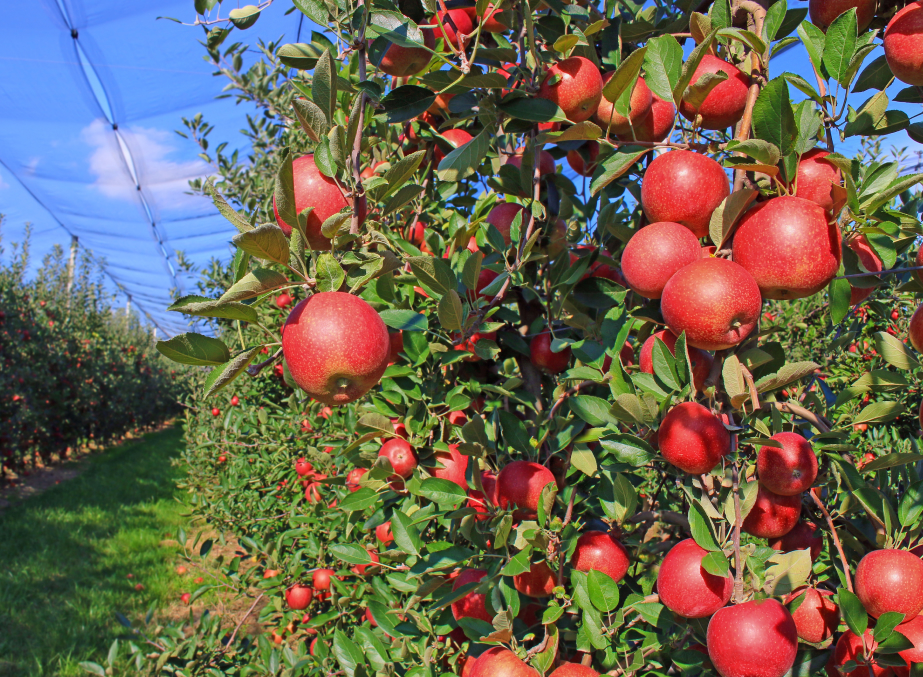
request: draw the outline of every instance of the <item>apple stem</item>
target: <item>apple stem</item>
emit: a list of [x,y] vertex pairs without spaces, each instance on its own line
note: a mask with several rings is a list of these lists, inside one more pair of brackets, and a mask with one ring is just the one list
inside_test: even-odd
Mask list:
[[826,521],[842,564],[848,591],[853,592],[853,586],[849,564],[844,552],[841,542],[837,534],[832,518],[819,497],[812,488],[809,492],[815,504],[822,513]]

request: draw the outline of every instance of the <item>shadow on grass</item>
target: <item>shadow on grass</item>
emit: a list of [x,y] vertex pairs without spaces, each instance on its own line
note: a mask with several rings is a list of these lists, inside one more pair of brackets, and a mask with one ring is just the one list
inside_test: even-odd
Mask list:
[[[103,659],[113,639],[124,631],[115,619],[115,612],[139,614],[153,603],[159,605],[176,594],[182,585],[170,566],[177,549],[175,542],[165,542],[182,522],[175,483],[183,471],[170,464],[183,447],[181,428],[175,427],[116,448],[89,460],[84,474],[6,510],[0,517],[0,676],[83,675],[79,661]],[[136,592],[136,583],[145,587]]]

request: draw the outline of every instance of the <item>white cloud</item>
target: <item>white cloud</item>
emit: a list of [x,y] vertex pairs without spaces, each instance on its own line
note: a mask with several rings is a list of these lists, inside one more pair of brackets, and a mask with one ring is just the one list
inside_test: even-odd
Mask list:
[[125,151],[130,152],[141,185],[157,202],[160,209],[189,209],[194,206],[201,209],[205,201],[199,196],[186,195],[189,179],[210,175],[213,170],[201,159],[183,162],[176,162],[167,158],[177,150],[169,143],[177,138],[175,134],[161,130],[138,127],[120,127],[119,133],[124,141],[123,146],[109,124],[101,119],[97,119],[82,131],[82,140],[93,148],[89,161],[89,170],[97,178],[91,186],[106,197],[132,202],[137,200],[136,181],[129,169],[125,159]]

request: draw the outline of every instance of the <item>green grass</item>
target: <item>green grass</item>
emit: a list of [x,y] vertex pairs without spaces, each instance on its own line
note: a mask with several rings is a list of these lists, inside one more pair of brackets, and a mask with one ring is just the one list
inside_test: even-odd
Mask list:
[[[183,470],[170,464],[182,448],[182,431],[175,427],[120,446],[91,459],[80,476],[14,506],[0,516],[0,677],[87,675],[77,664],[88,659],[103,663],[111,642],[126,633],[115,617],[116,611],[137,619],[153,604],[161,608],[177,598],[185,582],[172,569],[179,548],[159,544],[183,523],[183,506],[174,499],[176,482]],[[141,593],[134,590],[136,582],[145,586]]]

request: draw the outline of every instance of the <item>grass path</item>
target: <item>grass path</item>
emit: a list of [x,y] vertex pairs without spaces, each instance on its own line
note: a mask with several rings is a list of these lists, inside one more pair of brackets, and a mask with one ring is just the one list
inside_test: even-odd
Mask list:
[[[124,632],[114,616],[117,611],[136,619],[152,605],[162,609],[191,585],[172,570],[179,547],[167,539],[183,522],[182,505],[175,500],[175,483],[182,471],[170,464],[179,454],[183,445],[181,428],[175,427],[127,443],[82,462],[88,464],[81,475],[0,513],[0,677],[70,676],[87,675],[77,664],[86,660],[103,661],[112,641]],[[138,582],[145,588],[136,592]]]

